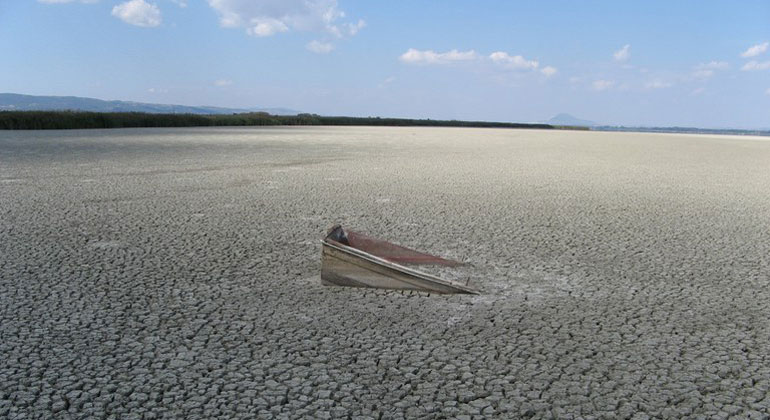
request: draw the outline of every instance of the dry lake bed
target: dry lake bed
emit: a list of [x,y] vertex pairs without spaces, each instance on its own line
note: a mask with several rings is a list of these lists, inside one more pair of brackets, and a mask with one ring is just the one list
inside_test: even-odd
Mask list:
[[[447,418],[769,418],[770,407],[770,139],[754,137],[446,128],[231,128],[0,132],[0,417],[5,418]],[[443,296],[321,286],[319,279],[320,239],[333,223],[471,265],[445,275],[481,288],[480,296]]]

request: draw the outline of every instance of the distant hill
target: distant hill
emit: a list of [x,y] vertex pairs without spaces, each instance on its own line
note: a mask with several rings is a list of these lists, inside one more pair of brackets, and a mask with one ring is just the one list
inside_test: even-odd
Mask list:
[[272,115],[298,115],[299,111],[283,108],[257,108],[245,109],[202,106],[192,106],[146,103],[114,100],[108,101],[92,98],[69,96],[38,96],[7,93],[0,93],[0,111],[30,111],[53,110],[71,110],[97,112],[139,112],[157,114],[227,114],[253,112],[266,112]]
[[591,127],[599,125],[592,121],[579,119],[569,114],[561,113],[544,122],[544,123],[553,125],[572,126],[580,126]]

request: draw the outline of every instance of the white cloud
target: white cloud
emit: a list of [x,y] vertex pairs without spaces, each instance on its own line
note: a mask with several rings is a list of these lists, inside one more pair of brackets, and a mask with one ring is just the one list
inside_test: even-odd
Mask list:
[[214,80],[214,85],[218,87],[223,87],[232,85],[233,83],[231,80],[227,79],[219,79],[215,81]]
[[540,70],[546,77],[550,77],[557,73],[558,71],[555,67],[549,66],[547,66]]
[[695,66],[692,75],[693,78],[701,80],[705,80],[711,78],[717,71],[721,70],[725,70],[729,68],[729,63],[722,61],[713,61],[706,63],[702,63]]
[[758,62],[753,60],[748,62],[740,69],[744,71],[748,71],[765,70],[770,69],[770,61],[760,62]]
[[706,69],[700,69],[702,70],[697,70],[693,72],[692,76],[697,79],[705,80],[713,76],[714,74],[714,70]]
[[770,88],[768,88],[765,93],[770,96]]
[[493,62],[504,65],[509,68],[523,70],[534,70],[538,68],[540,62],[533,60],[528,60],[520,55],[512,56],[505,52],[499,51],[491,53],[489,57]]
[[695,96],[699,95],[705,91],[705,89],[704,87],[700,87],[695,89],[691,92],[691,95]]
[[725,70],[729,68],[729,63],[722,61],[711,61],[708,63],[702,63],[695,67],[698,69],[704,69],[721,70]]
[[60,4],[77,2],[82,3],[95,3],[99,1],[97,0],[38,0],[39,3],[50,4]]
[[253,20],[250,26],[246,30],[249,35],[260,37],[272,36],[273,35],[280,32],[286,32],[290,29],[285,23],[280,20],[271,18],[263,18],[265,19]]
[[703,80],[707,79],[711,77],[715,74],[715,71],[710,69],[698,69],[700,70],[696,70],[691,74],[694,78]]
[[186,8],[188,4],[187,5],[187,0],[171,0],[172,2],[176,4],[180,7],[182,8]]
[[597,80],[592,83],[592,87],[594,90],[601,91],[606,90],[610,88],[615,85],[615,82],[610,80]]
[[478,59],[478,56],[474,50],[470,50],[464,52],[454,49],[450,51],[442,53],[438,53],[431,50],[425,50],[423,51],[411,48],[398,58],[403,62],[413,64],[447,64],[455,62],[470,61]]
[[645,86],[646,89],[659,89],[668,88],[674,85],[672,83],[663,81],[659,79],[656,79],[646,83]]
[[331,52],[335,47],[330,43],[325,43],[315,40],[313,40],[306,45],[306,48],[310,51],[320,54],[325,54]]
[[757,56],[767,51],[770,46],[770,42],[765,42],[760,44],[755,45],[749,48],[741,54],[740,53],[741,57],[748,58]]
[[160,11],[156,5],[147,3],[143,0],[130,0],[113,7],[112,11],[112,15],[130,24],[143,27],[155,27],[161,24],[162,20]]
[[355,35],[365,26],[364,20],[359,20],[355,23],[338,22],[345,17],[345,13],[338,8],[337,0],[207,0],[209,5],[218,13],[222,27],[245,28],[248,35],[263,37],[294,30],[299,31],[325,32],[337,38]]
[[614,52],[613,56],[616,61],[626,61],[630,56],[630,44],[626,44],[619,50],[615,52]]
[[352,36],[355,35],[362,29],[366,26],[366,24],[364,20],[359,19],[359,20],[356,24],[347,23],[343,25],[347,30],[348,34]]
[[395,81],[397,79],[393,76],[389,76],[381,82],[378,86],[378,88],[382,89],[386,87]]
[[488,59],[493,63],[504,68],[519,71],[528,71],[533,72],[538,71],[547,77],[551,77],[557,73],[558,69],[552,66],[547,66],[540,68],[539,62],[535,60],[529,60],[520,55],[513,56],[505,52],[501,51],[493,52],[487,58],[476,53],[475,50],[461,51],[455,49],[445,52],[436,52],[432,50],[419,50],[411,48],[399,57],[400,61],[411,64],[450,64],[460,62],[487,62]]

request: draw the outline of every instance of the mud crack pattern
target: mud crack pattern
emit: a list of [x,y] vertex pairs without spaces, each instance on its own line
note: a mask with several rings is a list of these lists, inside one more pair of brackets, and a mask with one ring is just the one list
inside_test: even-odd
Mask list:
[[[0,132],[0,418],[479,418],[768,418],[770,403],[770,142],[758,138],[556,131],[410,128],[284,128],[276,129],[139,129],[134,131]],[[430,253],[470,262],[469,268],[442,273],[483,289],[481,296],[435,296],[320,286],[319,239],[334,222]]]

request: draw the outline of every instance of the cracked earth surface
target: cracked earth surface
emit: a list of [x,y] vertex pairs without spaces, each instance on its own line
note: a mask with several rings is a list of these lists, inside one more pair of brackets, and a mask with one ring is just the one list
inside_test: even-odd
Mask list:
[[[770,140],[717,136],[443,128],[321,128],[136,129],[105,131],[0,132],[0,417],[7,418],[417,418],[769,418],[770,400]],[[441,274],[480,287],[480,296],[442,296],[321,286],[319,279],[320,238],[337,221],[350,228],[471,265]]]

